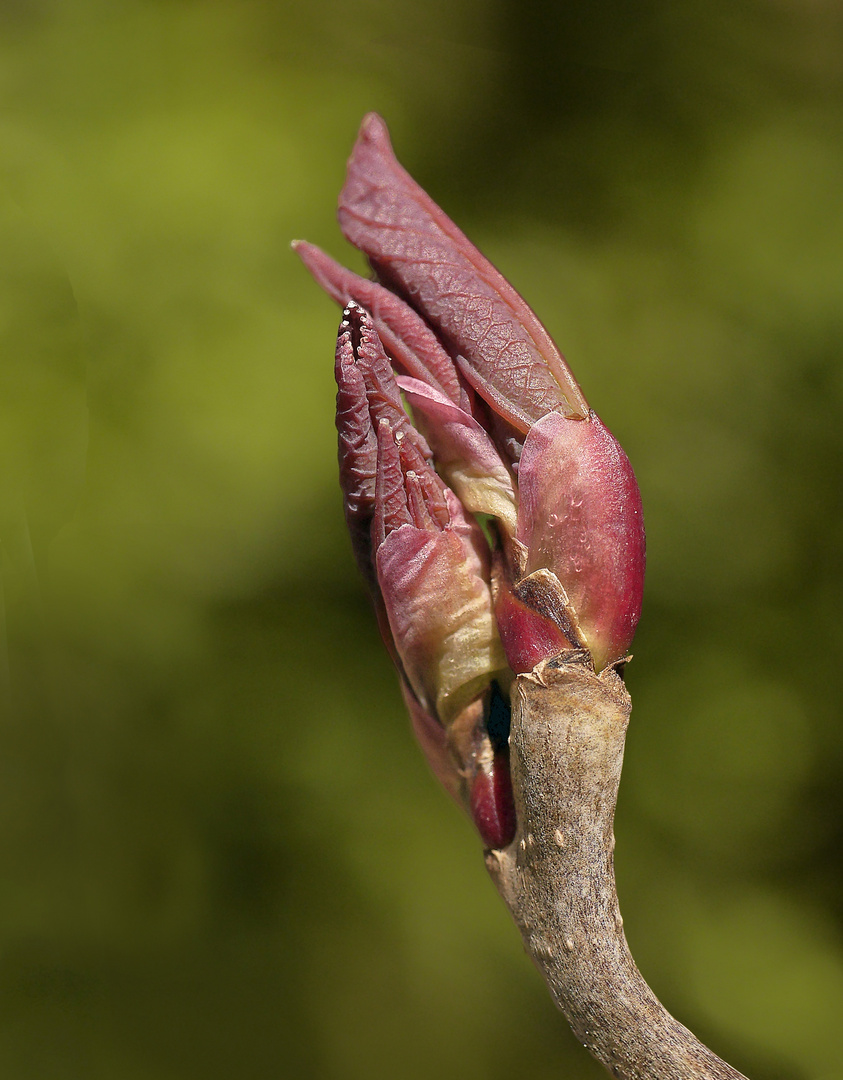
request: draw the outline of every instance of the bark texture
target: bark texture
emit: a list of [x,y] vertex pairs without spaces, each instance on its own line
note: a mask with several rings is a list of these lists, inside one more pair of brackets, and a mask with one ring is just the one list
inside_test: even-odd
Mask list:
[[576,651],[539,665],[533,672],[518,677],[514,685],[510,754],[518,827],[513,844],[487,853],[487,867],[521,931],[527,951],[541,971],[557,1004],[579,1039],[613,1076],[630,1080],[746,1080],[744,1076],[714,1054],[665,1009],[639,973],[626,943],[616,893],[613,862],[613,822],[631,702],[621,678],[610,668],[596,675],[584,654]]

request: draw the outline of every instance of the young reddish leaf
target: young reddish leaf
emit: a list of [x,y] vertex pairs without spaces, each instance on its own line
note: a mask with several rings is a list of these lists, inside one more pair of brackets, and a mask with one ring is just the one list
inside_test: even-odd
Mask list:
[[295,241],[293,247],[320,286],[344,308],[353,300],[368,311],[383,345],[404,373],[433,386],[458,405],[466,395],[461,387],[454,363],[422,318],[400,298],[378,283],[363,278],[342,266],[317,247],[304,241]]
[[403,661],[407,678],[423,708],[437,716],[446,727],[507,665],[491,609],[491,595],[475,557],[453,530],[433,532],[406,525],[387,535],[375,554],[378,577],[393,637]]
[[385,125],[378,115],[369,114],[364,120],[348,166],[347,179],[339,200],[339,220],[345,236],[368,256],[381,281],[405,297],[440,334],[454,356],[461,355],[471,370],[471,381],[478,393],[522,433],[550,410],[572,417],[584,418],[589,408],[570,370],[543,325],[522,298],[407,173],[394,157]]
[[467,510],[475,514],[482,513],[496,517],[510,535],[514,534],[517,510],[517,498],[512,477],[487,433],[474,418],[434,389],[415,379],[399,377],[397,381],[417,419],[421,418],[438,467]]
[[508,752],[500,750],[496,752],[490,765],[480,764],[471,786],[470,795],[471,814],[485,847],[497,850],[508,845],[514,837],[517,824],[513,795]]

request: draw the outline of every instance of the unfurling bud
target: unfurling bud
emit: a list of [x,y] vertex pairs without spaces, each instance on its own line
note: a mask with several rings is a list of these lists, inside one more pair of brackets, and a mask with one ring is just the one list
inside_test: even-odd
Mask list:
[[467,806],[487,847],[505,847],[515,832],[508,764],[508,688],[514,676],[564,652],[578,649],[599,670],[624,661],[640,614],[644,571],[644,533],[638,487],[625,453],[588,405],[557,347],[528,305],[397,163],[380,117],[365,118],[340,199],[339,221],[348,239],[366,254],[379,280],[371,282],[345,269],[311,244],[297,243],[295,248],[318,282],[345,309],[337,343],[336,364],[340,478],[356,559],[368,581],[384,637],[399,671],[414,728],[435,774]]
[[356,532],[358,561],[377,584],[377,597],[387,622],[381,624],[401,664],[402,672],[421,707],[447,727],[507,666],[493,616],[488,575],[488,548],[481,530],[432,467],[429,448],[404,411],[391,369],[370,315],[352,301],[345,310],[337,345],[338,413],[340,472],[346,497],[346,512]]

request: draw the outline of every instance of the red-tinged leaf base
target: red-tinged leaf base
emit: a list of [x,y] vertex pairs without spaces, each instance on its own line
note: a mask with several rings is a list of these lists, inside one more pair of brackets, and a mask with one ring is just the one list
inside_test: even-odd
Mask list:
[[480,766],[473,780],[470,793],[470,804],[471,814],[485,847],[495,849],[506,847],[514,837],[517,825],[513,795],[508,750],[499,750],[494,755],[491,766]]

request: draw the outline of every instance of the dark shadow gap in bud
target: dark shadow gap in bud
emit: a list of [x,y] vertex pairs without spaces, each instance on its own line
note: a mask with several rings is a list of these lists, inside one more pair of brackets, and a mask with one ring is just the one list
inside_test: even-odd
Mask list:
[[511,722],[511,707],[508,699],[502,692],[496,680],[492,682],[487,709],[486,728],[493,751],[497,753],[508,748]]

